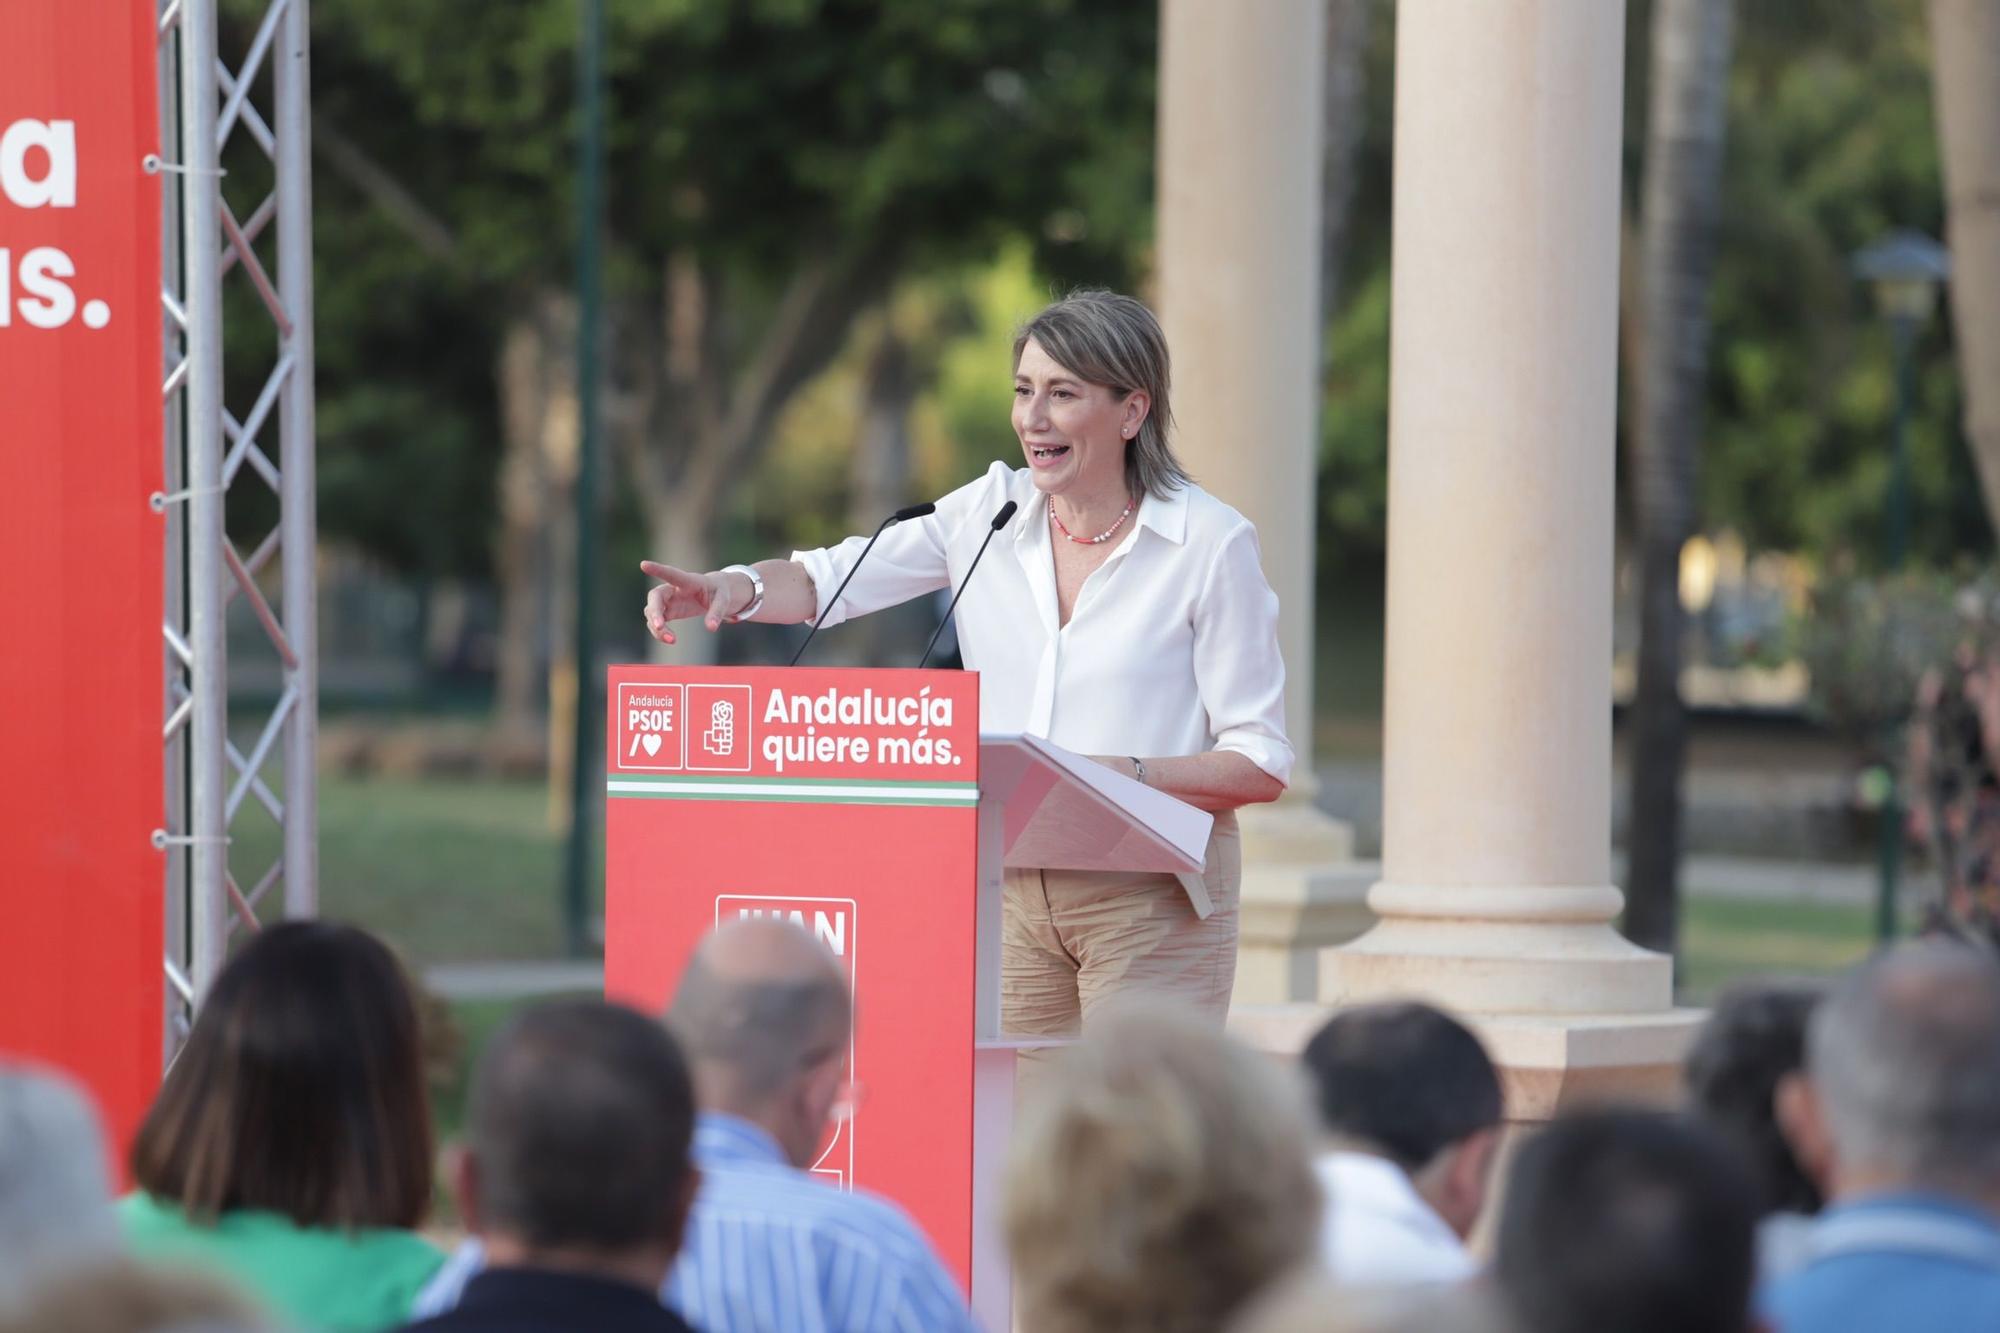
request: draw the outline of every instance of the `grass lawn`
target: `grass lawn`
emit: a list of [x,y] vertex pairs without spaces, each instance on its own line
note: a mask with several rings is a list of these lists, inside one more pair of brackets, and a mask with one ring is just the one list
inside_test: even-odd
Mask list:
[[[547,958],[559,955],[562,935],[559,899],[561,839],[548,828],[544,788],[538,783],[471,780],[358,779],[328,775],[321,784],[321,907],[324,915],[365,925],[391,939],[418,967],[432,962]],[[1813,975],[1834,972],[1864,955],[1871,943],[1871,914],[1867,908],[1717,899],[1698,895],[1686,906],[1680,976],[1682,1001],[1701,1005],[1730,982],[1759,975]],[[436,1091],[441,1137],[456,1133],[461,1117],[468,1059],[516,1003],[501,999],[451,1003],[452,1048],[440,1054]],[[267,826],[240,828],[231,857],[240,881],[251,883],[277,851],[275,832]]]
[[[358,779],[328,775],[321,781],[321,908],[323,915],[364,925],[389,937],[415,962],[552,958],[561,950],[560,875],[562,841],[547,825],[544,787],[537,783],[458,779]],[[1834,971],[1862,955],[1871,943],[1870,912],[1867,908],[1720,899],[1696,894],[1686,907],[1682,956],[1682,991],[1697,1002],[1732,980],[1761,973],[1813,974]],[[250,882],[277,852],[275,832],[268,825],[240,830],[231,857],[240,881]]]
[[1704,1004],[1730,983],[1762,976],[1812,977],[1832,974],[1861,959],[1873,945],[1873,909],[1866,907],[1718,899],[1697,895],[1684,905],[1678,984],[1683,1003]]
[[[320,786],[320,914],[366,926],[388,937],[417,962],[546,958],[562,953],[560,882],[563,840],[548,827],[545,787],[540,783],[469,779],[352,778],[323,774]],[[232,870],[247,890],[279,852],[276,827],[260,817],[239,825],[231,852]],[[275,890],[263,915],[275,913]]]

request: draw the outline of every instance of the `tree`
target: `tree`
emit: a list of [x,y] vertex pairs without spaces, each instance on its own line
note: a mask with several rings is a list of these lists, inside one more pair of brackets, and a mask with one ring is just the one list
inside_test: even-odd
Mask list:
[[1682,769],[1686,750],[1686,719],[1679,691],[1683,628],[1679,581],[1681,547],[1695,531],[1695,475],[1709,335],[1708,306],[1717,248],[1734,0],[1655,0],[1651,38],[1651,77],[1642,215],[1640,365],[1635,428],[1629,434],[1639,545],[1641,638],[1633,709],[1632,809],[1628,848],[1626,931],[1638,943],[1672,952],[1677,934]]
[[1367,111],[1367,58],[1374,0],[1327,0],[1325,65],[1321,230],[1321,328],[1332,320],[1340,300],[1340,279],[1346,255]]
[[[1079,6],[1063,0],[765,0],[735,4],[632,0],[611,13],[610,270],[613,280],[613,386],[606,422],[659,559],[702,568],[714,563],[733,493],[764,459],[783,407],[839,353],[857,316],[880,303],[900,277],[987,253],[1010,231],[1034,235],[1050,272],[1117,278],[1143,228],[1156,21],[1151,5]],[[353,78],[335,114],[364,152],[385,163],[450,226],[469,263],[489,279],[507,325],[540,307],[567,276],[569,133],[574,6],[561,0],[481,8],[473,24],[462,7],[359,0],[315,11],[316,36]]]
[[2000,526],[2000,4],[1993,0],[1929,0],[1936,111],[1946,191],[1946,229],[1954,268],[1950,298],[1966,405],[1965,429],[1977,466],[1989,516]]
[[[1850,255],[1895,227],[1939,234],[1943,221],[1930,47],[1921,5],[1840,0],[1758,0],[1738,13],[1738,53],[1731,79],[1722,240],[1711,309],[1713,328],[1700,504],[1711,528],[1733,528],[1753,548],[1798,552],[1823,566],[1852,556],[1864,570],[1878,565],[1890,462],[1887,445],[1896,395],[1887,330],[1850,268]],[[1939,324],[1918,341],[1911,432],[1912,561],[1935,566],[1990,552],[1993,536],[1973,464],[1956,428],[1961,386],[1951,362],[1950,331]]]

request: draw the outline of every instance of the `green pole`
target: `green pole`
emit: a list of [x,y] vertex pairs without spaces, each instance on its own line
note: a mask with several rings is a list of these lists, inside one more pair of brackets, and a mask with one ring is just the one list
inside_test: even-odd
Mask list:
[[601,320],[604,147],[604,0],[582,0],[582,27],[578,61],[580,120],[578,177],[576,278],[578,307],[577,368],[580,455],[576,491],[576,690],[570,826],[566,851],[564,886],[565,937],[572,956],[588,950],[588,878],[592,844],[590,819],[592,786],[600,777],[595,747],[603,735],[595,647],[599,550],[600,393],[599,337]]
[[[1909,473],[1907,430],[1913,395],[1912,373],[1915,324],[1908,316],[1896,315],[1891,318],[1895,365],[1896,393],[1892,437],[1892,469],[1888,519],[1887,568],[1891,576],[1901,571],[1906,557],[1910,522]],[[1884,943],[1894,938],[1897,928],[1897,902],[1902,850],[1903,803],[1900,752],[1901,733],[1891,731],[1884,761],[1889,779],[1882,808],[1879,850],[1879,887],[1876,917],[1876,937]]]

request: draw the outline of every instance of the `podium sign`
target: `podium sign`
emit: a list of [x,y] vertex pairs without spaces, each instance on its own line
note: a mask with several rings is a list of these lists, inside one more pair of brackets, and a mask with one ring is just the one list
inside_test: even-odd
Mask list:
[[823,941],[847,968],[858,1006],[850,1076],[865,1092],[812,1168],[836,1187],[864,1186],[892,1197],[915,1216],[962,1281],[969,1281],[972,1249],[976,887],[978,882],[979,737],[976,675],[950,671],[620,666],[609,670],[607,687],[606,990],[611,996],[660,1013],[700,937],[726,920],[773,915],[796,921]]

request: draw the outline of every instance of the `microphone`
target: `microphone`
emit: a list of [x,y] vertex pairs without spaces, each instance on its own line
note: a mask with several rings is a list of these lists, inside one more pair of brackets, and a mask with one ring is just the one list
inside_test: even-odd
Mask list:
[[951,601],[944,616],[933,633],[919,664],[919,670],[926,665],[945,624],[949,623],[957,605],[992,539],[1013,517],[1018,507],[1016,501],[1008,500],[992,519],[989,532],[981,545]]
[[880,524],[822,612],[816,619],[812,628],[787,666],[795,666],[825,622],[826,615],[830,613],[878,539],[887,528],[901,522],[924,517],[935,512],[935,504],[927,502],[898,509]]

